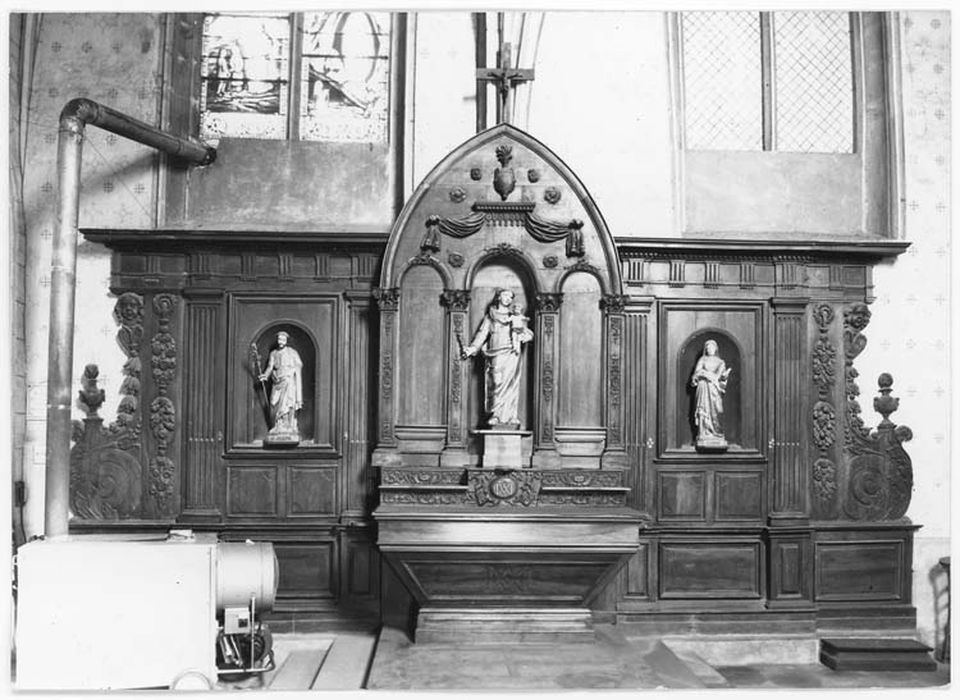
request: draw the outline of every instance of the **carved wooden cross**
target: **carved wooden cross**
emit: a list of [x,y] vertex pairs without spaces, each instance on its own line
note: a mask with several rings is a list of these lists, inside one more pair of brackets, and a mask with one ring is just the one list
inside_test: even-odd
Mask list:
[[510,68],[511,48],[511,43],[503,43],[499,52],[499,68],[478,68],[476,75],[478,80],[492,81],[496,86],[498,94],[498,104],[497,115],[498,123],[511,123],[511,105],[510,94],[516,85],[534,80],[534,69]]

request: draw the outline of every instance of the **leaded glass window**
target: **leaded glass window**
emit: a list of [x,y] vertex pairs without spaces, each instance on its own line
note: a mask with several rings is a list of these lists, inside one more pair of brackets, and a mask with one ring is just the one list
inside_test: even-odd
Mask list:
[[682,13],[680,18],[686,147],[690,149],[733,150],[763,150],[844,153],[852,152],[854,139],[854,104],[851,15],[843,12],[785,12],[763,13],[713,11]]
[[389,13],[328,11],[306,13],[221,13],[205,15],[202,43],[203,53],[201,84],[201,138],[231,137],[366,142],[388,141],[391,26]]

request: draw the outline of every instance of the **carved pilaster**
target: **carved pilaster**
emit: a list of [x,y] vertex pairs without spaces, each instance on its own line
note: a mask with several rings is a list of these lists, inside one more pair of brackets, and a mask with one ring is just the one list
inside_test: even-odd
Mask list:
[[441,302],[447,311],[446,323],[448,343],[447,442],[441,461],[444,465],[465,464],[466,458],[465,454],[467,435],[465,420],[467,410],[466,401],[469,365],[461,359],[461,351],[467,342],[464,337],[470,300],[470,290],[444,290],[441,296]]
[[220,377],[224,360],[221,354],[222,349],[221,304],[219,299],[188,299],[185,310],[185,374],[190,377],[190,389],[186,392],[184,421],[186,445],[184,463],[184,506],[182,518],[219,518],[218,476],[223,468],[220,456],[223,450],[223,410],[209,399],[222,393]]
[[607,430],[606,443],[601,463],[604,468],[611,466],[627,466],[628,460],[625,450],[623,430],[624,422],[624,401],[623,351],[625,322],[624,310],[627,298],[622,295],[606,295],[601,298],[600,305],[604,313],[606,360],[605,422]]
[[175,490],[175,464],[169,455],[178,416],[171,391],[178,363],[177,344],[171,332],[171,322],[179,299],[171,294],[161,293],[153,297],[152,307],[157,320],[157,332],[151,337],[151,372],[156,395],[150,405],[149,423],[156,451],[149,464],[148,495],[153,499],[154,513],[158,516],[168,515],[172,513]]
[[537,417],[534,437],[536,452],[534,456],[534,466],[551,466],[558,463],[555,435],[557,408],[556,395],[556,383],[559,372],[557,365],[559,353],[559,337],[558,326],[559,312],[563,297],[562,293],[538,293],[535,298],[537,331],[536,337],[543,340],[538,343],[539,353],[535,390],[538,403]]
[[394,387],[394,372],[397,313],[399,309],[400,295],[400,288],[376,288],[372,291],[380,309],[379,384],[378,439],[378,447],[396,446],[397,442],[393,430],[395,414]]
[[836,385],[837,365],[837,349],[832,340],[831,331],[836,314],[832,306],[827,303],[820,303],[813,310],[813,318],[818,330],[812,351],[811,370],[817,397],[812,410],[813,443],[816,448],[816,456],[811,470],[812,488],[812,512],[819,518],[835,516],[838,490],[838,469],[834,453],[836,449],[838,417],[833,398]]
[[623,435],[624,445],[630,464],[635,466],[627,471],[631,493],[631,505],[645,511],[652,507],[649,495],[652,491],[653,470],[652,466],[655,455],[653,436],[656,422],[648,417],[656,415],[656,393],[648,389],[656,380],[655,353],[649,353],[649,340],[656,337],[656,314],[651,314],[653,299],[648,297],[641,300],[632,297],[624,319],[623,357],[631,359],[623,364],[623,394],[624,414]]
[[803,363],[806,334],[806,311],[807,303],[805,299],[775,299],[773,303],[774,319],[774,350],[773,425],[774,433],[771,476],[773,480],[773,507],[770,519],[771,525],[790,525],[803,524],[809,519],[808,498],[808,473],[805,467],[803,429],[806,413],[806,389],[802,382],[805,373]]

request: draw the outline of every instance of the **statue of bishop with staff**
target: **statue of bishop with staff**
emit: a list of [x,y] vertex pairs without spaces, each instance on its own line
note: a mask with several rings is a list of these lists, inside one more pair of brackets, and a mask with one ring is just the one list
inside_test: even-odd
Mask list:
[[273,423],[264,442],[274,444],[298,444],[300,439],[296,415],[302,406],[302,361],[298,352],[287,344],[288,334],[282,331],[277,334],[277,348],[271,351],[266,368],[258,377],[261,382],[269,379],[271,383],[270,401],[271,413]]

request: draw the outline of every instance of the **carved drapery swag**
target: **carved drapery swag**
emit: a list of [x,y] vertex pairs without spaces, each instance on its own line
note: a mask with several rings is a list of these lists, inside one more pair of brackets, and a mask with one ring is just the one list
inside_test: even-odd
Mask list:
[[551,221],[540,217],[529,207],[516,207],[502,211],[505,205],[482,207],[478,203],[475,207],[476,211],[464,217],[454,219],[432,215],[425,221],[426,231],[421,241],[421,250],[436,252],[440,250],[440,234],[459,239],[465,238],[475,234],[488,222],[503,219],[506,223],[514,222],[522,224],[526,230],[535,240],[545,243],[553,243],[562,240],[566,241],[565,253],[567,257],[581,257],[585,254],[582,231],[583,222],[575,218],[567,222]]

